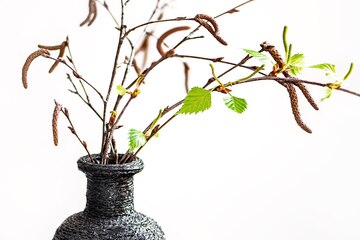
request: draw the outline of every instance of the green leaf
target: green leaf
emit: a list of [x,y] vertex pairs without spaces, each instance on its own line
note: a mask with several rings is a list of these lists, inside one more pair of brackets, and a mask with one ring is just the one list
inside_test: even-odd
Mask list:
[[257,59],[261,62],[265,64],[271,62],[269,58],[264,54],[254,50],[247,49],[243,49],[246,53],[253,57]]
[[326,73],[330,72],[334,74],[336,74],[336,72],[335,65],[333,64],[327,63],[323,63],[321,64],[317,64],[309,67],[312,68],[324,70]]
[[301,73],[303,69],[302,67],[292,66],[290,66],[290,71],[291,75],[295,76]]
[[127,92],[127,91],[122,85],[118,85],[116,88],[118,95],[124,96]]
[[288,61],[288,65],[290,72],[293,76],[295,76],[301,73],[302,70],[304,65],[304,55],[302,54],[297,53],[290,57]]
[[143,146],[147,141],[144,133],[140,131],[134,129],[130,129],[129,132],[129,149],[132,151],[137,148]]
[[320,100],[323,101],[330,98],[332,94],[332,90],[334,89],[327,87],[326,88],[325,93],[326,91],[326,96],[325,97]]
[[223,99],[226,106],[230,109],[238,113],[242,113],[246,110],[247,106],[247,103],[245,99],[239,98],[231,95],[229,96],[223,98],[225,99]]
[[180,114],[189,114],[202,112],[210,108],[211,106],[211,91],[198,87],[193,87],[188,93],[183,102],[182,106],[178,112]]
[[304,65],[304,55],[302,54],[297,53],[297,54],[292,55],[289,60],[288,63],[288,65],[293,66],[299,67],[303,67]]

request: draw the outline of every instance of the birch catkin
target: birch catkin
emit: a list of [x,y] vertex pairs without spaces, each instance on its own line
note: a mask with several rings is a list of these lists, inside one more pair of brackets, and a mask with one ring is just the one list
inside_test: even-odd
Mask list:
[[80,25],[81,26],[85,25],[86,23],[89,26],[94,22],[97,16],[97,13],[96,0],[89,0],[89,10],[88,14],[86,18]]
[[299,109],[298,103],[298,99],[295,87],[292,84],[288,83],[286,84],[285,84],[287,91],[288,91],[291,104],[292,111],[296,122],[303,130],[309,133],[312,133],[312,130],[303,122]]
[[[280,72],[282,72],[285,77],[289,78],[293,78],[290,74],[286,68],[286,64],[282,58],[280,54],[274,46],[266,42],[263,43],[259,45],[270,54],[277,64],[278,64]],[[294,82],[293,84],[300,89],[303,94],[309,103],[315,110],[319,110],[319,108],[315,101],[306,87],[303,83],[299,82]]]
[[59,50],[59,54],[56,60],[50,68],[49,71],[49,73],[52,73],[53,71],[57,66],[63,57],[65,53],[65,50],[68,45],[68,40],[66,40],[59,45],[51,46],[42,45],[38,45],[39,48],[45,49],[50,51]]
[[53,141],[55,146],[59,145],[58,144],[58,121],[59,115],[62,109],[62,106],[56,102],[55,101],[55,105],[52,118],[52,123]]
[[303,84],[299,82],[294,82],[294,85],[298,87],[301,91],[309,103],[315,110],[319,110],[319,108],[315,101],[311,95],[309,91],[304,84]]
[[202,26],[209,31],[210,35],[211,33],[215,39],[219,42],[224,45],[227,45],[227,43],[220,35],[219,28],[217,23],[213,17],[203,14],[197,14],[195,17],[195,21],[197,22]]
[[157,46],[156,44],[157,49],[161,56],[165,57],[169,57],[167,56],[170,55],[174,53],[174,50],[172,49],[168,50],[170,51],[165,52],[162,47],[163,44],[165,39],[172,34],[177,32],[187,30],[191,28],[188,26],[178,26],[180,27],[175,27],[167,31],[161,35],[157,41]]
[[38,50],[30,54],[27,58],[23,66],[22,71],[22,82],[25,89],[29,88],[28,87],[28,85],[27,74],[30,66],[34,59],[35,60],[37,57],[42,56],[49,56],[50,54],[48,50],[44,49],[38,49]]

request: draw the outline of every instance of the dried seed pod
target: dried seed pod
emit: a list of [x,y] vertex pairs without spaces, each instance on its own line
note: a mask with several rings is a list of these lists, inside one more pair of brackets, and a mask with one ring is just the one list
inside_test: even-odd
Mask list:
[[157,41],[157,46],[156,44],[157,49],[161,56],[165,57],[169,57],[170,55],[174,54],[174,50],[172,49],[171,49],[167,52],[164,51],[162,47],[163,44],[165,39],[172,34],[179,31],[182,31],[190,29],[190,27],[188,26],[178,26],[180,27],[175,27],[167,31],[161,35]]
[[48,50],[44,49],[38,49],[38,50],[30,54],[27,58],[23,66],[22,71],[22,82],[25,89],[27,89],[28,86],[27,75],[29,68],[33,60],[40,56],[49,56],[50,54]]
[[194,19],[197,22],[209,31],[217,41],[224,45],[227,45],[227,43],[219,34],[219,28],[217,22],[211,17],[207,15],[203,14],[197,14]]
[[61,112],[62,108],[62,106],[56,102],[55,101],[55,105],[52,118],[52,123],[53,139],[54,145],[57,146],[58,144],[58,123],[59,113]]
[[89,0],[89,10],[88,14],[86,18],[80,25],[81,26],[85,25],[86,23],[89,26],[94,22],[97,16],[97,13],[96,0]]
[[290,83],[286,83],[285,86],[288,92],[291,104],[292,111],[294,116],[295,120],[300,127],[305,131],[309,133],[312,133],[312,130],[302,121],[300,112],[298,104],[298,99],[295,87]]

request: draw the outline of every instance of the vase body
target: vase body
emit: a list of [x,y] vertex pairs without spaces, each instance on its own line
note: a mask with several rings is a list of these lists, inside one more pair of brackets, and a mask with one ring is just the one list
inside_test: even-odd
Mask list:
[[[133,185],[133,176],[144,168],[142,160],[138,158],[130,163],[120,165],[108,164],[110,165],[92,164],[88,156],[84,156],[78,160],[78,169],[85,173],[87,180],[86,205],[84,211],[77,213],[67,218],[56,231],[53,240],[164,240],[165,236],[159,225],[152,219],[134,210]],[[95,158],[99,158],[99,155],[91,155]]]

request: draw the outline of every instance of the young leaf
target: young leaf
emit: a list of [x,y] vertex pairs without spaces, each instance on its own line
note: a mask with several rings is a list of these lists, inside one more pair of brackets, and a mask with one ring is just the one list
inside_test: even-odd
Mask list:
[[147,141],[144,133],[140,131],[134,129],[130,129],[129,132],[129,147],[130,151],[132,151],[139,147],[143,146]]
[[290,57],[289,62],[288,60],[288,65],[299,67],[303,67],[304,65],[304,55],[302,54],[297,53]]
[[253,57],[257,59],[262,63],[265,64],[271,62],[269,58],[264,54],[254,50],[247,49],[243,49],[246,53]]
[[290,69],[290,73],[294,76],[295,76],[301,73],[302,70],[304,65],[304,55],[302,54],[296,53],[298,54],[295,54],[289,58],[288,63]]
[[320,69],[325,71],[327,73],[332,72],[330,73],[336,74],[335,66],[334,64],[326,63],[323,63],[321,64],[314,65],[309,67],[311,68]]
[[118,95],[123,96],[127,93],[127,91],[122,85],[118,85],[116,88]]
[[193,87],[188,93],[183,102],[182,106],[178,112],[180,114],[189,114],[202,112],[210,108],[211,106],[211,91],[198,87]]
[[330,98],[332,94],[332,91],[333,89],[329,87],[326,87],[325,93],[326,93],[325,97],[324,97],[320,100],[323,101]]
[[230,109],[238,113],[242,113],[246,110],[247,106],[247,103],[245,99],[240,98],[230,95],[231,96],[227,96],[223,99],[226,106]]
[[294,76],[295,76],[301,73],[303,68],[301,67],[294,66],[290,66],[290,73]]

